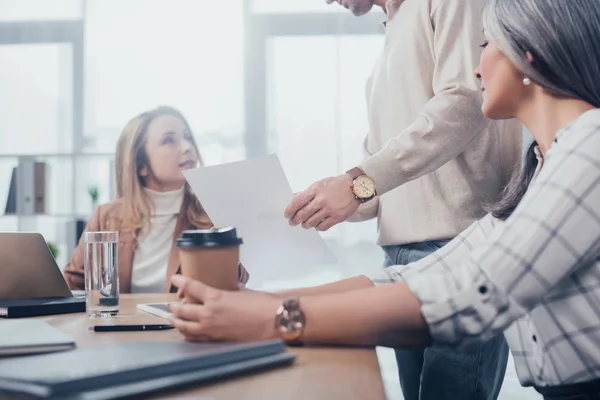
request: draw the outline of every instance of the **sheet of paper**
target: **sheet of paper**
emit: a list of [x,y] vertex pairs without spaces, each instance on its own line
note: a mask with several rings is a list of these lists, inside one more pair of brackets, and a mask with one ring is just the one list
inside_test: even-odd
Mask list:
[[244,243],[241,248],[241,261],[251,274],[257,274],[263,278],[269,273],[294,269],[301,269],[317,265],[334,264],[336,260],[331,250],[317,231],[313,229],[307,230],[300,226],[292,227],[284,216],[284,211],[292,199],[293,194],[280,162],[276,155],[269,156],[220,165],[183,171],[185,177],[216,227],[235,226]]

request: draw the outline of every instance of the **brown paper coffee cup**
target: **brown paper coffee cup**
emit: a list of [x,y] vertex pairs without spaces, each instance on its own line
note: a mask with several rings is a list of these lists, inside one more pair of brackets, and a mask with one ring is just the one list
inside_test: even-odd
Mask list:
[[232,227],[227,228],[202,230],[189,230],[182,233],[181,237],[177,239],[176,244],[179,250],[182,275],[202,282],[214,288],[225,290],[237,290],[238,284],[240,247],[242,240],[237,237],[236,229]]

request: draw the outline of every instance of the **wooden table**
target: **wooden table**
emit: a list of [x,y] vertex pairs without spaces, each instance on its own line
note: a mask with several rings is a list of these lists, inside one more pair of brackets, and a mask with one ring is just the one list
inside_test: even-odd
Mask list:
[[[176,390],[169,392],[168,398],[180,398],[201,397],[219,399],[363,399],[375,400],[385,398],[384,390],[375,349],[334,348],[324,347],[289,348],[298,356],[295,363],[291,366],[229,379],[222,382],[185,390]],[[183,341],[182,337],[176,330],[144,332],[110,332],[96,333],[89,330],[90,320],[85,314],[67,314],[41,318],[63,331],[71,334],[76,338],[78,347],[85,347],[112,344],[122,342],[146,340],[151,341]],[[121,295],[121,313],[117,318],[141,320],[148,323],[165,323],[163,319],[136,310],[135,306],[139,303],[164,302],[175,298],[170,295]]]

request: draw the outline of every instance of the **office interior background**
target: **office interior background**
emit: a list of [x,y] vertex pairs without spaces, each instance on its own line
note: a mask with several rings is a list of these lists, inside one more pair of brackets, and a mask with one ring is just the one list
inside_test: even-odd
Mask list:
[[[36,231],[57,248],[57,264],[62,268],[68,261],[77,239],[77,221],[87,221],[96,206],[114,199],[114,152],[118,136],[128,120],[138,113],[162,104],[179,108],[188,119],[206,165],[213,165],[276,153],[280,159],[293,190],[298,192],[320,178],[342,173],[362,160],[362,141],[368,129],[364,94],[366,80],[384,41],[383,13],[377,9],[365,17],[355,18],[344,8],[317,0],[0,0],[0,214],[0,231]],[[250,287],[270,290],[323,283],[380,267],[384,255],[376,245],[376,221],[342,224],[323,234],[340,262],[301,270],[251,271]],[[8,202],[13,168],[45,162],[44,208],[41,212],[3,206]],[[389,399],[401,399],[392,352],[379,349],[380,361]],[[537,399],[533,390],[520,388],[510,363],[501,399]],[[96,190],[98,195],[94,200],[89,192]]]

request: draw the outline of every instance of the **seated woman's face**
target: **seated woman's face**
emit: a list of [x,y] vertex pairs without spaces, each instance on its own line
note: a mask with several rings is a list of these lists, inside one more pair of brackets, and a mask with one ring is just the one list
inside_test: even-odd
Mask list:
[[149,165],[140,170],[140,175],[144,176],[146,186],[151,189],[163,191],[176,190],[183,186],[185,179],[181,171],[186,169],[195,168],[198,162],[199,156],[192,142],[191,133],[183,121],[176,116],[168,115],[162,115],[155,118],[148,126],[146,133],[146,143],[145,148]]

